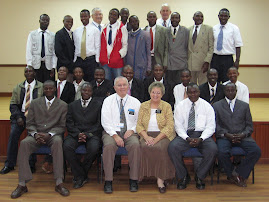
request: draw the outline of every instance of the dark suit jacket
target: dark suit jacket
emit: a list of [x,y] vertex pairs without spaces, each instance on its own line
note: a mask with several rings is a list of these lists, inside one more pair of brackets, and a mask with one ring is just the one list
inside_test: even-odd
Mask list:
[[[205,100],[210,103],[210,94],[208,82],[205,83],[199,86],[200,92],[200,97],[204,99]],[[217,87],[216,91],[215,96],[213,99],[212,104],[224,98],[225,97],[224,92],[224,88],[222,84],[218,83],[217,82]]]
[[77,139],[79,134],[79,133],[84,132],[87,137],[89,137],[93,135],[101,137],[102,133],[101,120],[101,111],[102,103],[97,100],[97,98],[92,98],[92,99],[88,105],[87,108],[84,109],[81,104],[81,99],[75,101],[68,105],[68,110],[66,122],[66,126],[68,131],[68,136],[70,136]]
[[51,106],[49,110],[47,110],[46,101],[44,95],[43,97],[35,99],[31,102],[28,112],[28,115],[26,121],[26,127],[28,131],[29,135],[30,134],[38,132],[51,133],[55,133],[55,135],[62,135],[65,131],[66,117],[68,106],[65,102],[57,98],[55,98],[55,99]]
[[68,33],[65,28],[63,28],[57,32],[55,36],[55,53],[58,59],[57,62],[57,70],[62,66],[66,66],[68,69],[70,74],[71,73],[72,73],[74,68],[74,64],[73,62],[74,58],[74,54],[75,48],[73,39],[71,39]]
[[93,87],[93,97],[96,97],[97,98],[102,102],[107,96],[115,93],[115,90],[114,90],[112,81],[111,81],[107,79],[105,79],[103,83],[98,87],[97,86],[96,82],[97,81],[93,80],[89,83],[91,83]]
[[249,104],[246,103],[237,99],[236,100],[233,113],[231,110],[226,100],[227,99],[223,99],[213,104],[214,111],[215,109],[216,119],[216,138],[224,138],[226,137],[221,137],[221,134],[231,133],[232,134],[237,134],[239,133],[246,134],[246,136],[245,140],[250,141],[254,141],[251,137],[252,131],[253,133],[253,128],[252,117],[250,111]]
[[[167,102],[171,105],[172,109],[173,109],[175,101],[173,93],[173,84],[169,83],[164,77],[163,83],[165,87],[165,94],[163,95],[162,100],[166,101]],[[150,96],[148,92],[148,87],[149,89],[150,84],[154,82],[154,78],[152,77],[148,78],[147,77],[144,81],[145,95],[145,99],[144,99],[145,101],[150,100]]]
[[[74,101],[75,97],[75,89],[74,84],[70,83],[71,82],[66,81],[66,83],[61,95],[60,98],[62,100],[68,104],[69,104]],[[56,84],[56,89],[55,96],[57,97],[57,81],[54,83],[56,83],[55,86]]]
[[133,78],[131,89],[131,96],[132,96],[138,99],[141,103],[144,102],[144,85],[142,81],[135,78]]

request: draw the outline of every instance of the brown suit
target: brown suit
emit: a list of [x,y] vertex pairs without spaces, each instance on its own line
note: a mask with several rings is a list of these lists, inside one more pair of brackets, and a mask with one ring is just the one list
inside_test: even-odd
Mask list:
[[65,131],[65,126],[67,110],[67,104],[56,97],[49,110],[47,108],[45,101],[45,97],[41,97],[32,101],[29,109],[27,118],[26,123],[26,127],[28,131],[29,135],[23,140],[21,142],[18,154],[19,176],[19,181],[29,181],[32,179],[32,175],[28,161],[30,155],[37,150],[40,146],[32,135],[38,132],[42,132],[47,133],[54,134],[49,140],[47,144],[51,148],[51,152],[53,159],[53,170],[55,179],[59,178],[63,178],[63,162],[62,139],[62,135]]

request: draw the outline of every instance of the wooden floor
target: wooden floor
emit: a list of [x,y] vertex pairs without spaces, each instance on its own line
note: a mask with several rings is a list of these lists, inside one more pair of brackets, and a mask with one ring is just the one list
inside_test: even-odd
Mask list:
[[[128,179],[128,169],[126,165],[117,173],[114,176],[113,188],[114,190],[113,194],[105,194],[103,191],[103,184],[98,184],[96,178],[96,172],[93,168],[89,175],[91,181],[79,189],[72,189],[72,177],[70,172],[67,173],[65,184],[70,191],[70,197],[63,197],[54,191],[54,184],[53,175],[44,173],[39,166],[36,173],[34,175],[34,179],[27,184],[28,188],[28,192],[19,198],[18,201],[99,201],[178,201],[204,201],[208,202],[213,201],[262,201],[269,201],[269,164],[260,164],[255,166],[255,184],[251,184],[251,177],[250,177],[247,188],[241,188],[226,182],[224,174],[223,173],[219,184],[216,183],[216,176],[214,176],[214,182],[213,186],[209,185],[209,177],[206,181],[206,190],[196,190],[193,178],[193,173],[191,172],[192,181],[185,190],[177,190],[175,184],[170,184],[168,187],[167,193],[161,195],[158,190],[154,179],[150,179],[145,182],[144,181],[139,184],[139,191],[136,193],[129,192]],[[0,202],[11,200],[10,197],[11,192],[16,188],[18,181],[18,174],[17,169],[5,175],[0,175]],[[0,166],[3,167],[3,161],[1,161]]]

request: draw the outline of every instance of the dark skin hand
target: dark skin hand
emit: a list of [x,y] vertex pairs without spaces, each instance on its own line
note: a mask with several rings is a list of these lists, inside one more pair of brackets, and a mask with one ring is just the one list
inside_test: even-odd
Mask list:
[[242,139],[243,139],[247,136],[244,134],[234,134],[226,133],[224,136],[230,141],[234,144],[239,143],[241,143]]
[[51,69],[50,73],[50,77],[54,77],[55,73],[55,69],[53,69],[55,68]]
[[51,135],[49,133],[45,133],[40,132],[36,133],[34,137],[35,137],[37,143],[40,144],[46,144],[49,139],[50,139]]
[[209,63],[207,62],[205,62],[202,67],[201,70],[202,68],[203,73],[207,72],[209,67]]
[[79,133],[78,138],[78,142],[86,142],[86,138],[87,138],[85,134],[83,133]]
[[234,66],[238,68],[239,68],[240,57],[241,53],[241,47],[236,47],[236,61],[234,62]]
[[189,136],[186,140],[188,141],[190,146],[193,147],[198,147],[202,141],[202,139],[200,138],[190,138]]
[[18,118],[17,120],[17,124],[22,127],[24,126],[24,122],[22,118]]

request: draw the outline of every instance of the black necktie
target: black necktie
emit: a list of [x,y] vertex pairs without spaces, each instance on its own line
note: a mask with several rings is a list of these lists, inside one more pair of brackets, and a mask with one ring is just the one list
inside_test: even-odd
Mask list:
[[45,55],[45,42],[44,35],[45,31],[42,31],[42,46],[41,53],[41,57],[42,59]]
[[174,28],[174,35],[176,35],[176,28]]
[[111,45],[112,41],[112,26],[111,25],[109,26],[110,28],[108,40],[108,44]]
[[195,31],[192,38],[193,42],[193,44],[195,44],[197,37],[197,32],[198,26],[196,26],[195,29]]

